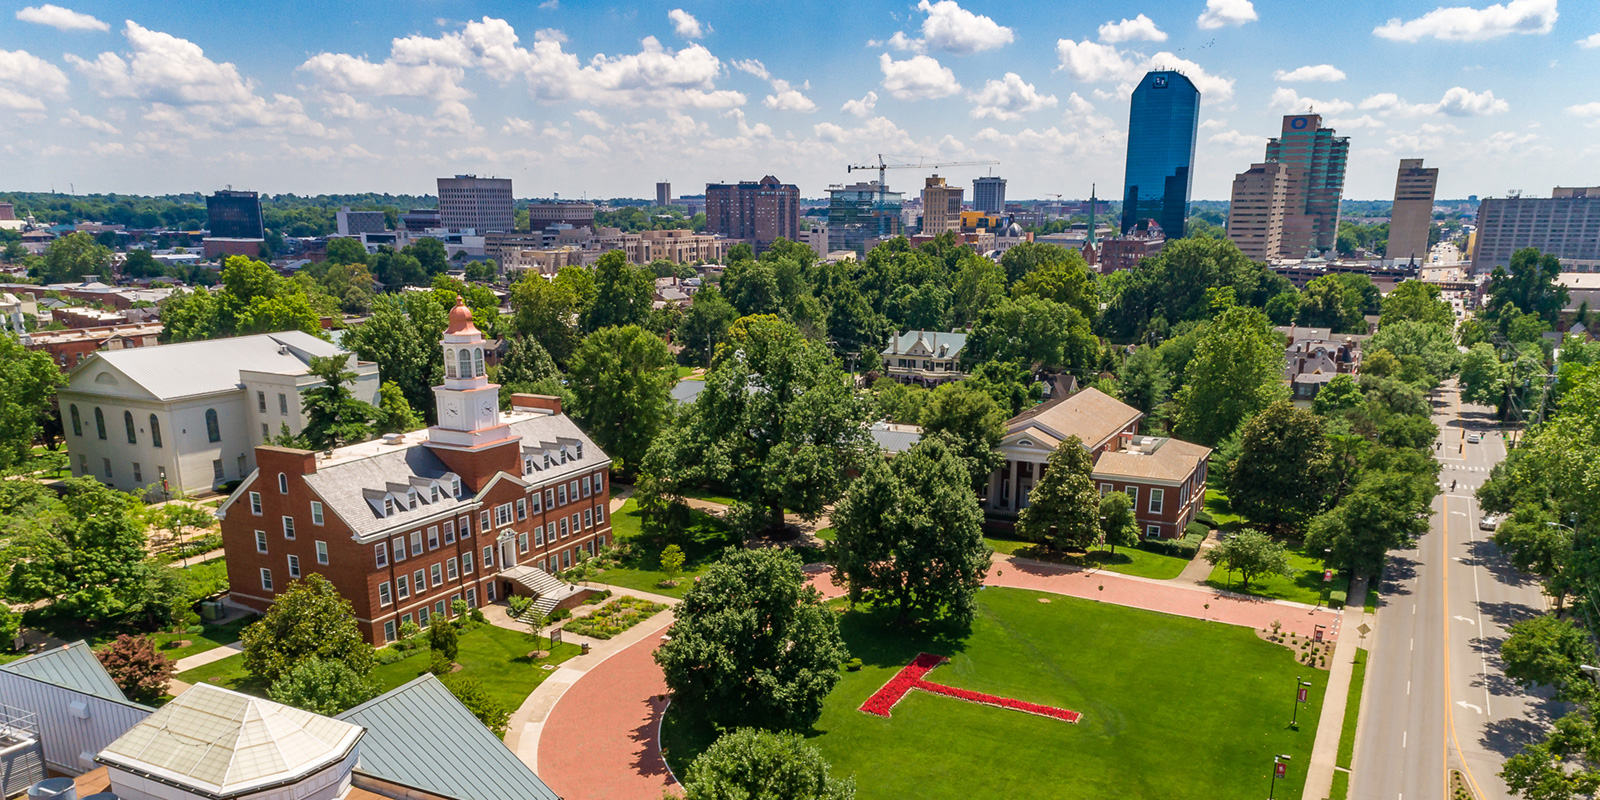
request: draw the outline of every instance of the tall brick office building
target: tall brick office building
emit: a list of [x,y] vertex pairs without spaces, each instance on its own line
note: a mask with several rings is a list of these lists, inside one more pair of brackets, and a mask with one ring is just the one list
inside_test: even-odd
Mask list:
[[473,607],[516,593],[544,595],[544,602],[576,600],[583,594],[547,575],[597,553],[612,537],[607,510],[610,459],[562,413],[558,398],[516,394],[511,412],[499,411],[498,386],[486,380],[483,337],[472,323],[471,311],[458,302],[443,338],[446,373],[443,386],[435,387],[439,425],[322,453],[272,446],[256,447],[257,468],[219,509],[233,602],[264,611],[292,581],[314,572],[325,576],[352,604],[363,634],[376,645],[394,640],[406,620],[425,626],[433,614],[451,614],[452,602],[460,598]]

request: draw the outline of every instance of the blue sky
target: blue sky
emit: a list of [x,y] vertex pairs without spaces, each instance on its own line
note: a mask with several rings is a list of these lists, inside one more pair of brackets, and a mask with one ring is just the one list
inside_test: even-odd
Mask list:
[[[654,181],[669,178],[679,194],[699,192],[707,181],[755,179],[770,172],[817,197],[831,184],[863,178],[843,168],[883,153],[910,159],[998,160],[1011,197],[1086,196],[1092,182],[1103,196],[1120,196],[1130,87],[1150,67],[1182,68],[1204,92],[1193,197],[1226,200],[1232,175],[1258,159],[1283,114],[1314,107],[1352,143],[1346,198],[1390,198],[1397,158],[1420,157],[1441,168],[1440,196],[1497,195],[1514,188],[1542,196],[1554,185],[1598,185],[1600,109],[1600,4],[1560,0],[1458,0],[1462,5],[1401,1],[1187,0],[1180,2],[877,2],[584,2],[580,0],[317,2],[0,2],[0,189],[147,193],[239,188],[300,193],[375,191],[430,193],[438,175],[470,172],[512,177],[518,196],[653,196]],[[892,187],[920,186],[920,170],[889,172]],[[960,185],[991,168],[944,169]]]

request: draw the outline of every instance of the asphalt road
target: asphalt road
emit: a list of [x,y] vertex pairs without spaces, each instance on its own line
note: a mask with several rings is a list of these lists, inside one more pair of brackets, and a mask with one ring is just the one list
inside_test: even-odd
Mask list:
[[[1517,572],[1478,526],[1480,513],[1473,495],[1507,451],[1489,408],[1461,405],[1452,385],[1435,404],[1435,421],[1441,429],[1442,494],[1436,501],[1429,531],[1410,549],[1394,552],[1384,573],[1375,629],[1363,645],[1371,649],[1360,730],[1356,744],[1349,797],[1353,800],[1446,800],[1449,769],[1461,769],[1481,800],[1500,800],[1511,797],[1498,773],[1504,760],[1538,737],[1559,711],[1554,703],[1525,693],[1501,675],[1498,653],[1507,625],[1542,612],[1545,602],[1538,581]],[[1468,443],[1465,438],[1475,430],[1483,435],[1482,443]]]

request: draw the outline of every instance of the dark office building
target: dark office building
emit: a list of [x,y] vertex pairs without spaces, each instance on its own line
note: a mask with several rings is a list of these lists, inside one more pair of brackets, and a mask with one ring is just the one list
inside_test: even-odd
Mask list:
[[973,199],[974,209],[981,212],[993,214],[1002,214],[1005,210],[1006,178],[987,176],[976,178],[973,183]]
[[1121,232],[1126,235],[1142,219],[1155,219],[1168,239],[1183,238],[1191,187],[1200,98],[1200,92],[1187,77],[1176,71],[1153,71],[1147,73],[1133,92],[1130,111]]
[[207,227],[211,238],[242,239],[264,239],[264,225],[260,202],[256,192],[244,191],[220,190],[207,198],[208,222]]
[[759,181],[745,181],[734,184],[706,184],[707,233],[750,242],[758,253],[766,250],[779,237],[794,241],[799,239],[799,194],[796,185],[783,183],[770,174]]

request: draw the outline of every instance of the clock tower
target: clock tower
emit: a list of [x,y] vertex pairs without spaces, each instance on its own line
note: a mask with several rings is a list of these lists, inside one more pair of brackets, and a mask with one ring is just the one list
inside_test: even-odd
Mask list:
[[509,426],[501,420],[499,409],[499,385],[488,382],[484,358],[484,342],[482,334],[474,325],[471,311],[460,298],[449,314],[449,323],[442,338],[445,372],[444,385],[434,387],[438,422],[429,431],[428,443],[431,447],[453,450],[476,451],[489,446],[503,444],[511,437]]

